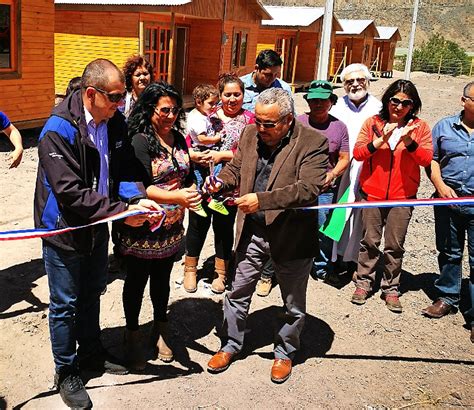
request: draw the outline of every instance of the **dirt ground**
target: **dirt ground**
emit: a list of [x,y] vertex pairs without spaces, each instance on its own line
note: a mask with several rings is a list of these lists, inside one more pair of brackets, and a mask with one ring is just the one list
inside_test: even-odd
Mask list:
[[[88,391],[96,408],[110,409],[175,408],[358,408],[455,407],[474,408],[474,348],[461,313],[430,321],[419,313],[434,297],[433,283],[438,273],[434,240],[433,214],[431,208],[416,208],[407,238],[401,289],[404,312],[398,315],[387,311],[378,291],[362,308],[349,303],[354,286],[350,283],[339,289],[310,279],[307,296],[308,312],[302,343],[291,378],[281,386],[271,383],[273,325],[282,301],[277,286],[267,298],[253,297],[244,356],[222,374],[212,375],[206,371],[207,362],[220,345],[217,334],[222,318],[222,297],[212,295],[206,282],[201,280],[197,294],[189,295],[179,285],[182,269],[181,262],[177,262],[173,271],[169,314],[176,360],[169,364],[150,362],[144,373],[121,376],[85,374]],[[42,264],[40,239],[0,243],[0,408],[65,409],[59,395],[48,389],[52,384],[54,370],[50,349],[48,326],[48,293],[47,280]],[[23,162],[17,170],[9,170],[6,164],[6,145],[0,146],[0,230],[32,228],[32,206],[37,163],[37,156],[34,137],[27,137]],[[432,126],[439,119],[459,110],[462,87],[469,79],[412,73],[423,102],[422,116]],[[104,345],[118,355],[122,354],[124,323],[121,296],[124,277],[111,273],[107,293],[103,296],[101,317]],[[149,330],[152,317],[150,299],[145,297],[141,318],[144,335]],[[372,93],[379,97],[392,80],[382,79],[371,83]],[[424,177],[419,197],[429,197],[433,189]],[[213,254],[212,238],[208,239],[201,262]],[[296,94],[298,114],[306,109],[302,94]]]

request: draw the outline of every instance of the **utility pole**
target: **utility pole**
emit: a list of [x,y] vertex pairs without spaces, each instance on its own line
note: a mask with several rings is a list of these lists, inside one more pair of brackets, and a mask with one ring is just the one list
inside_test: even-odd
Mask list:
[[409,42],[408,52],[406,61],[404,78],[407,80],[411,79],[410,78],[412,59],[415,37],[417,19],[419,3],[419,0],[414,0],[414,5],[413,18],[411,32]]
[[332,23],[334,4],[334,0],[326,0],[325,7],[321,40],[321,44],[319,56],[318,66],[318,70],[316,78],[320,80],[327,80],[328,76],[328,69],[330,53],[331,35],[332,27]]

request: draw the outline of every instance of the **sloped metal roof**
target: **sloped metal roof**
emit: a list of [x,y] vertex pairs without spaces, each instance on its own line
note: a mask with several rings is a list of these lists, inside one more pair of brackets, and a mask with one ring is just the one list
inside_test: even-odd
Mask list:
[[[398,31],[398,27],[378,26],[377,25],[377,30],[379,34],[379,36],[374,38],[380,40],[390,40]],[[400,41],[401,37],[399,33],[398,34],[398,35]]]
[[177,6],[186,4],[191,3],[191,0],[55,0],[55,4],[72,4],[95,5],[133,5],[156,6]]
[[337,31],[336,34],[351,35],[349,34],[358,35],[360,34],[372,24],[374,24],[374,20],[357,20],[343,19],[339,19],[339,23],[340,23],[342,27],[342,31]]
[[295,7],[273,6],[264,6],[265,10],[272,16],[273,20],[262,20],[262,25],[267,26],[300,26],[305,27],[310,25],[318,19],[324,16],[324,7]]

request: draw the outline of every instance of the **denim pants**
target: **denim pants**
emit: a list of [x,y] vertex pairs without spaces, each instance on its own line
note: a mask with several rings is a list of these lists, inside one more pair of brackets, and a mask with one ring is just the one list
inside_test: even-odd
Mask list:
[[[333,240],[324,235],[324,234],[320,232],[318,233],[319,243],[319,254],[314,259],[314,264],[313,268],[317,277],[323,278],[332,273],[333,269],[331,261],[333,244]],[[330,190],[318,196],[318,205],[323,205],[332,204],[336,190]],[[318,226],[322,227],[325,223],[329,215],[330,211],[329,209],[318,209]]]
[[[255,290],[262,268],[271,258],[269,243],[265,230],[254,223],[246,221],[239,245],[236,251],[236,274],[231,286],[231,291],[227,292],[224,299],[224,314],[222,350],[228,352],[236,353],[241,351],[243,347],[246,324],[252,296]],[[275,334],[274,357],[282,359],[293,359],[295,353],[300,347],[300,335],[303,328],[306,311],[306,295],[307,285],[312,263],[312,258],[307,258],[281,262],[273,262],[276,278],[279,284],[282,298],[284,305],[282,311],[278,316],[279,325]],[[293,240],[305,240],[301,238],[293,238]]]
[[469,279],[469,289],[471,301],[471,308],[465,313],[474,325],[474,210],[474,206],[455,206],[453,207],[441,206],[434,207],[436,242],[436,246],[439,253],[438,257],[438,261],[440,272],[440,277],[436,280],[435,285],[439,293],[441,300],[459,309],[462,274],[462,260],[466,236],[467,232],[467,243],[469,259],[470,276]]
[[[106,286],[107,282],[108,252],[108,227],[104,225],[96,228],[95,242],[92,252],[85,256],[73,251],[67,251],[43,242],[43,257],[47,274],[50,293],[49,318],[50,335],[55,366],[57,372],[70,372],[78,369],[77,355],[86,356],[101,348],[99,319],[100,313],[100,297]],[[76,342],[79,346],[76,351]]]

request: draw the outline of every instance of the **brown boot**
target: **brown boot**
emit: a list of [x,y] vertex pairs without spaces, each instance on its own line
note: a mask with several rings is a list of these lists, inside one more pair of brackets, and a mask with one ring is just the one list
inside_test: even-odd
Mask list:
[[192,257],[185,255],[184,274],[183,286],[186,292],[190,293],[194,293],[197,289],[197,273],[198,257]]
[[225,290],[226,281],[229,261],[225,260],[215,257],[215,277],[211,285],[211,291],[217,294],[222,294]]
[[153,356],[155,359],[157,358],[164,362],[169,362],[173,361],[173,352],[169,346],[169,339],[168,322],[154,322],[152,330],[151,335],[150,341],[152,346],[153,352]]
[[141,343],[139,330],[134,331],[126,329],[124,336],[125,350],[125,357],[127,365],[131,370],[140,371],[144,370],[146,366],[146,361],[145,361]]

